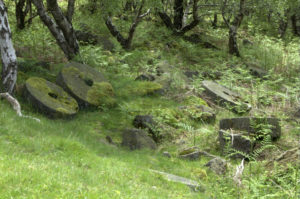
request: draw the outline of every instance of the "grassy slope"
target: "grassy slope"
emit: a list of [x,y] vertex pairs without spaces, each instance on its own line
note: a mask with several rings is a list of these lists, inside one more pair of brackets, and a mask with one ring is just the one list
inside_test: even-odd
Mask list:
[[[221,51],[214,51],[194,45],[172,36],[163,27],[151,22],[143,22],[139,28],[134,41],[135,51],[125,52],[118,48],[114,54],[104,52],[98,47],[81,47],[82,58],[90,65],[104,72],[116,90],[119,106],[111,110],[90,110],[82,111],[72,120],[50,120],[40,114],[34,112],[20,97],[25,114],[33,115],[41,119],[41,124],[26,118],[18,118],[6,102],[0,100],[0,198],[210,198],[256,198],[261,196],[283,198],[291,198],[295,196],[295,181],[297,168],[293,166],[269,170],[264,167],[264,162],[257,161],[246,166],[243,181],[244,187],[240,189],[236,188],[231,179],[237,162],[232,161],[227,176],[217,176],[203,166],[209,160],[204,158],[195,162],[188,162],[175,158],[179,149],[177,142],[164,142],[157,151],[129,151],[109,145],[104,141],[105,135],[110,135],[119,144],[122,129],[130,127],[133,116],[162,107],[161,111],[178,106],[178,103],[168,98],[136,96],[127,92],[128,85],[133,85],[133,78],[144,71],[153,72],[153,65],[147,63],[150,59],[154,60],[154,65],[166,59],[178,69],[189,69],[203,71],[222,71],[223,75],[220,83],[240,92],[256,108],[262,109],[265,115],[274,115],[282,119],[288,118],[297,97],[299,81],[295,79],[297,57],[295,52],[294,42],[286,46],[277,40],[273,41],[267,37],[258,36],[251,38],[255,43],[254,47],[247,48],[241,47],[243,59],[228,56],[226,52],[226,31],[221,29],[213,30],[208,28],[194,30],[201,33],[203,39],[209,40],[219,46]],[[62,54],[46,29],[35,23],[29,30],[15,34],[15,43],[18,49],[26,48],[23,52],[25,57],[34,57],[41,60],[50,60],[54,62],[50,75],[43,71],[32,71],[20,78],[20,84],[27,76],[38,75],[53,81],[62,64],[57,64],[65,61]],[[236,115],[223,109],[217,109],[218,116],[216,125],[196,125],[189,123],[195,130],[180,128],[178,137],[186,142],[185,146],[192,146],[194,141],[200,148],[219,155],[216,139],[219,119]],[[149,169],[155,169],[191,178],[205,184],[207,191],[203,193],[193,193],[188,187],[167,181],[160,176],[149,172]],[[295,146],[299,135],[299,128],[296,122],[282,122],[283,136],[276,144],[279,148],[275,153]],[[242,63],[249,60],[258,62],[266,68],[274,70],[273,76],[270,80],[262,82],[251,77]],[[88,17],[78,16],[78,24],[82,21],[102,28],[94,30],[98,33],[107,34],[106,28],[99,24],[98,20],[89,15]],[[174,91],[187,84],[178,75],[174,74]],[[200,78],[188,83],[199,92]],[[173,156],[170,160],[160,154],[167,149]],[[281,187],[280,188],[269,181],[270,175]],[[263,102],[271,101],[271,106],[262,105],[259,100]],[[287,67],[290,66],[286,76],[280,75]],[[248,37],[247,33],[242,32],[240,37]],[[283,187],[287,191],[279,191]],[[286,89],[282,90],[282,84]]]

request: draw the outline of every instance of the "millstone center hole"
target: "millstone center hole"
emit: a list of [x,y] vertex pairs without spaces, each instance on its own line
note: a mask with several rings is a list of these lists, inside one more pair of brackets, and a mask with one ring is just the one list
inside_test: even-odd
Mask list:
[[49,96],[55,99],[59,98],[58,97],[55,93],[48,93]]
[[88,78],[85,78],[84,81],[86,84],[87,85],[91,87],[92,85],[93,87],[93,80]]
[[229,96],[231,95],[227,92],[225,91],[224,91],[223,92],[223,93]]

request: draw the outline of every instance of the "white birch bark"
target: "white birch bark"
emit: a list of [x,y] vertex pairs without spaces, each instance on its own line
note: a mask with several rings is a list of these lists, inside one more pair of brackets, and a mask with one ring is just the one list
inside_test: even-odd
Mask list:
[[5,92],[12,93],[14,89],[16,83],[17,77],[17,66],[15,50],[13,46],[10,27],[9,24],[5,5],[3,1],[4,0],[0,0],[0,48],[1,52],[2,68],[2,86],[1,86],[4,91]]

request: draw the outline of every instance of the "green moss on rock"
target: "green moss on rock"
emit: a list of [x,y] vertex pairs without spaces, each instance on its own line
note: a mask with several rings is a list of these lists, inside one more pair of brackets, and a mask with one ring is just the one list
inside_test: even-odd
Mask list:
[[200,106],[198,105],[208,106],[206,102],[207,101],[205,101],[201,98],[194,96],[190,96],[188,97],[184,100],[184,104],[187,105],[193,105]]
[[137,81],[131,86],[133,87],[129,88],[132,95],[138,95],[142,96],[147,95],[152,95],[157,93],[162,89],[162,85],[158,83],[154,82],[142,81],[144,82]]
[[90,104],[97,106],[104,106],[111,107],[115,105],[116,104],[116,100],[114,98],[114,92],[113,88],[110,83],[106,82],[101,82],[97,83],[94,83],[87,93],[87,99]]
[[35,77],[31,77],[26,81],[25,88],[27,93],[28,99],[31,99],[32,103],[36,104],[42,111],[45,111],[56,116],[58,115],[60,116],[73,115],[77,113],[78,109],[78,105],[75,99],[74,99],[70,96],[60,87],[42,78]]

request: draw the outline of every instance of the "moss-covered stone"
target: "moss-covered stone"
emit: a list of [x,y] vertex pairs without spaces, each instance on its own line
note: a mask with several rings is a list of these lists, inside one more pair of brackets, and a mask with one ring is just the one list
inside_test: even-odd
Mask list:
[[42,78],[35,77],[31,77],[26,81],[25,88],[25,95],[30,102],[37,108],[44,113],[52,117],[64,117],[71,116],[75,115],[78,111],[78,105],[75,99],[74,99],[69,95],[60,87]]
[[113,98],[114,94],[114,92],[113,88],[110,83],[106,82],[101,82],[99,83],[94,83],[93,86],[89,90],[87,94],[87,100],[92,104],[96,106],[104,106],[111,107],[115,105],[116,104],[116,100]]
[[57,83],[60,85],[69,93],[75,98],[81,107],[85,107],[90,105],[93,106],[106,106],[110,107],[114,105],[115,101],[113,97],[114,93],[112,86],[106,81],[102,74],[89,66],[74,62],[71,62],[66,65],[59,74],[57,78]]
[[159,93],[162,89],[162,85],[158,83],[154,82],[151,82],[145,81],[143,82],[137,82],[132,86],[134,87],[129,88],[133,96],[134,95],[138,95],[142,96],[147,95],[151,95]]
[[214,122],[216,118],[216,114],[214,110],[207,106],[201,105],[190,105],[188,106],[184,106],[179,108],[183,111],[183,113],[186,115],[190,118],[196,121],[209,122]]
[[194,105],[198,106],[202,105],[204,106],[208,106],[205,100],[203,100],[203,99],[196,96],[191,95],[193,96],[189,96],[184,100],[184,104],[187,105]]

